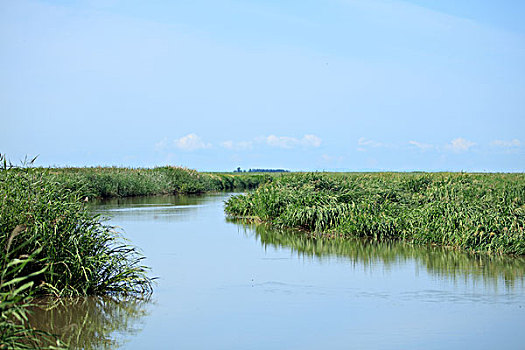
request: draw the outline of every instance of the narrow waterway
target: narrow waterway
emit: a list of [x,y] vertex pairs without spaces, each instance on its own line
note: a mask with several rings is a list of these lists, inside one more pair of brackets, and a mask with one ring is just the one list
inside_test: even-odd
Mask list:
[[210,194],[202,196],[149,197],[113,200],[97,204],[92,210],[110,219],[108,223],[121,228],[125,237],[141,249],[146,257],[145,264],[152,267],[151,275],[159,277],[151,300],[123,300],[112,298],[88,298],[63,301],[33,315],[35,326],[59,333],[81,348],[166,349],[504,349],[525,349],[525,258],[477,256],[430,247],[417,248],[401,244],[354,241],[317,241],[296,233],[276,230],[262,225],[248,225],[226,219],[223,210],[223,201],[232,194]]

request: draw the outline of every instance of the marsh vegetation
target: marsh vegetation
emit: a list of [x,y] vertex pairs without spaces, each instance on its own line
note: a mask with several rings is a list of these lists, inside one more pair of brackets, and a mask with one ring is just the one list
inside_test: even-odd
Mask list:
[[438,245],[479,252],[525,255],[525,174],[476,174],[454,173],[420,174],[395,173],[357,174],[293,174],[281,177],[270,183],[263,185],[253,192],[233,197],[227,201],[225,209],[230,216],[256,219],[282,227],[294,227],[327,237],[364,237],[376,240],[402,240],[410,243]]
[[[341,256],[359,261],[360,265],[379,259],[386,265],[400,259],[420,261],[434,274],[471,276],[476,270],[484,281],[503,279],[508,286],[523,279],[523,256],[525,252],[525,174],[475,174],[453,173],[423,174],[391,173],[361,174],[306,174],[202,173],[179,167],[162,167],[151,169],[109,168],[65,168],[53,169],[11,166],[1,155],[2,166],[0,172],[0,312],[0,348],[80,347],[109,341],[111,332],[128,329],[128,323],[145,313],[143,306],[152,291],[153,281],[138,249],[126,241],[118,230],[103,221],[86,206],[96,198],[115,198],[151,195],[195,194],[213,191],[252,190],[244,194],[227,198],[225,208],[229,216],[268,223],[250,227],[262,244],[278,248],[287,247],[306,256]],[[96,328],[69,329],[59,320],[47,327],[40,316],[32,316],[29,311],[44,307],[49,309],[48,315],[69,314],[63,310],[78,307],[86,318],[103,318],[102,327],[109,331],[103,334]],[[131,316],[120,324],[111,320],[119,310],[129,310]],[[144,199],[145,205],[165,201],[161,196],[155,201]],[[410,249],[415,244],[429,247],[425,251]],[[185,206],[194,200],[180,198],[178,204]],[[458,249],[458,254],[442,253],[451,248]],[[43,296],[55,302],[45,303],[37,301]],[[168,206],[166,215],[180,209]],[[102,299],[82,299],[86,296],[103,296]],[[276,228],[298,228],[292,233]]]
[[8,348],[41,346],[43,332],[36,332],[27,327],[27,308],[30,304],[32,295],[51,295],[55,297],[63,297],[112,294],[146,296],[152,292],[152,280],[147,274],[148,268],[142,265],[143,258],[138,249],[127,243],[115,229],[102,223],[99,218],[88,211],[83,200],[85,194],[79,189],[69,189],[45,171],[28,167],[21,168],[8,165],[6,160],[2,159],[3,166],[0,172],[0,256],[1,271],[0,292],[1,299],[0,344]]
[[138,249],[126,242],[119,231],[103,222],[99,217],[88,210],[86,203],[95,198],[106,198],[185,193],[197,193],[238,189],[251,189],[271,179],[268,175],[252,174],[206,174],[179,167],[161,167],[152,169],[110,168],[58,168],[52,169],[32,167],[32,162],[20,167],[9,164],[6,158],[0,154],[1,167],[0,174],[0,258],[1,269],[0,292],[1,299],[0,338],[1,348],[55,346],[68,345],[53,337],[52,332],[36,331],[28,326],[28,310],[35,296],[50,295],[56,298],[103,295],[133,296],[146,299],[152,292],[152,280],[148,275],[148,268],[141,263],[144,258]]
[[[303,347],[343,349],[350,347],[362,348],[439,349],[487,348],[504,338],[509,348],[520,348],[524,337],[520,329],[525,319],[522,308],[525,298],[525,260],[519,256],[473,253],[430,245],[416,245],[400,241],[353,238],[332,238],[318,233],[225,219],[222,205],[232,193],[211,193],[203,195],[187,195],[117,198],[91,203],[92,211],[111,218],[110,223],[125,228],[126,236],[143,249],[153,274],[160,277],[151,303],[143,305],[146,314],[142,317],[134,309],[120,308],[115,312],[108,310],[108,317],[122,317],[121,328],[107,327],[104,310],[89,310],[93,305],[80,303],[57,310],[53,309],[34,316],[38,320],[53,320],[55,332],[64,332],[64,338],[78,335],[63,325],[82,321],[87,333],[92,329],[108,330],[107,338],[129,350],[162,347],[207,349],[216,347],[265,349],[278,347],[289,348]],[[127,324],[141,333],[135,334],[125,332]],[[96,344],[102,337],[94,337]]]
[[267,174],[200,173],[194,170],[180,167],[165,166],[151,169],[139,168],[103,167],[81,168],[58,168],[50,169],[40,168],[35,171],[47,173],[50,178],[59,183],[66,189],[77,190],[88,197],[107,198],[170,194],[193,194],[216,191],[251,190],[266,182],[270,181],[272,177]]

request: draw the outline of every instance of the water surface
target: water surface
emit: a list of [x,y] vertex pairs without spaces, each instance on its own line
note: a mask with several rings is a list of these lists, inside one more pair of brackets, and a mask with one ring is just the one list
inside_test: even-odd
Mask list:
[[519,258],[479,256],[431,247],[414,247],[403,244],[356,241],[317,240],[296,232],[276,230],[263,225],[245,224],[225,218],[222,202],[231,194],[212,194],[201,196],[150,197],[112,200],[96,205],[92,210],[110,218],[109,224],[121,227],[125,236],[142,249],[154,276],[159,276],[158,283],[151,301],[101,299],[73,300],[36,315],[37,320],[72,339],[77,338],[81,348],[166,349],[463,349],[524,348],[525,336],[522,330],[525,325],[525,259]]

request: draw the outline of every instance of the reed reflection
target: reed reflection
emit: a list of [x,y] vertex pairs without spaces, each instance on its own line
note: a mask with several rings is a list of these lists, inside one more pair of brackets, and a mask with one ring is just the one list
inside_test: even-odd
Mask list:
[[29,319],[31,326],[58,336],[61,341],[67,343],[71,349],[114,349],[123,346],[127,340],[141,331],[141,326],[148,313],[148,305],[152,303],[148,300],[134,298],[126,299],[105,296],[107,297],[85,297],[56,299],[52,298],[44,298],[36,301]]
[[406,243],[394,241],[379,241],[343,238],[332,236],[320,236],[294,230],[277,228],[261,223],[255,223],[238,219],[227,219],[240,226],[246,236],[253,236],[265,247],[279,248],[284,247],[289,248],[300,256],[313,257],[317,259],[324,259],[335,256],[345,258],[355,266],[369,267],[373,268],[379,264],[388,268],[411,261],[415,262],[417,267],[424,268],[431,275],[446,279],[461,280],[465,282],[481,282],[486,285],[496,287],[503,284],[506,288],[524,285],[525,267],[525,256],[508,256],[481,254],[472,253],[433,246],[414,246]]
[[120,198],[116,198],[101,200],[96,200],[91,203],[92,213],[99,214],[108,219],[122,219],[128,221],[146,221],[153,220],[165,222],[174,222],[186,220],[189,217],[195,217],[199,214],[199,210],[207,205],[215,199],[212,195],[207,196],[191,195],[162,195],[164,196]]

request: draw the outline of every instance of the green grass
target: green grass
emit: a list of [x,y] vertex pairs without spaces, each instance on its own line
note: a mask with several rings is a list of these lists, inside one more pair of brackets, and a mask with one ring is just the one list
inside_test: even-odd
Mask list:
[[0,349],[32,349],[36,348],[57,349],[62,349],[64,344],[50,333],[41,330],[37,330],[30,326],[29,319],[30,314],[28,311],[32,304],[32,296],[34,293],[34,283],[33,278],[42,274],[45,269],[31,273],[32,274],[21,273],[28,264],[33,264],[38,251],[28,256],[22,256],[12,259],[4,258],[1,262],[0,285]]
[[[151,169],[111,168],[64,168],[52,169],[9,166],[4,157],[0,156],[3,165],[0,169],[0,262],[1,266],[0,295],[2,302],[0,308],[0,349],[42,347],[42,338],[49,344],[63,345],[47,333],[28,328],[28,308],[34,295],[52,294],[56,297],[95,295],[150,295],[153,281],[147,275],[148,269],[141,263],[143,258],[137,248],[131,246],[112,228],[103,224],[98,217],[90,214],[85,205],[85,199],[232,190],[255,190],[249,194],[232,197],[227,201],[225,209],[230,216],[256,219],[282,227],[293,227],[310,232],[309,237],[339,237],[339,242],[328,249],[337,250],[345,246],[345,238],[364,237],[377,242],[400,240],[410,243],[443,246],[478,252],[525,254],[525,174],[458,174],[450,173],[428,174],[385,173],[369,174],[251,174],[201,173],[180,167],[162,167]],[[301,250],[313,246],[309,240]]]
[[89,198],[94,197],[107,198],[167,194],[190,194],[214,191],[225,191],[253,189],[261,184],[271,180],[273,176],[266,174],[236,174],[214,173],[200,173],[194,170],[178,167],[165,166],[151,169],[139,168],[100,167],[84,168],[57,168],[51,169],[39,168],[34,171],[47,173],[55,181],[61,184],[68,189],[79,191]]
[[40,291],[60,296],[103,294],[108,292],[115,293],[141,294],[151,292],[151,282],[146,276],[146,268],[141,265],[142,257],[136,248],[128,245],[112,227],[103,225],[97,216],[90,214],[82,200],[83,194],[78,191],[65,189],[61,183],[56,182],[44,172],[29,168],[8,168],[0,171],[0,247],[6,247],[1,252],[3,258],[14,258],[38,251],[35,261],[23,268],[27,275],[46,267],[44,272],[33,280],[39,287]]
[[125,295],[142,296],[149,295],[152,290],[152,279],[147,275],[148,269],[142,265],[143,257],[137,249],[129,244],[112,228],[101,223],[100,219],[88,211],[83,200],[85,194],[81,188],[72,189],[57,181],[57,177],[41,169],[11,167],[1,155],[3,165],[0,170],[0,261],[1,269],[0,294],[2,301],[0,308],[0,348],[39,348],[39,340],[46,334],[28,328],[27,311],[32,296],[47,294],[57,297],[95,295]]
[[430,244],[480,252],[515,254],[525,254],[525,174],[475,174],[453,173],[420,174],[398,173],[355,174],[317,174],[294,174],[283,176],[251,193],[230,198],[226,204],[225,210],[230,216],[249,217],[284,227],[294,227],[313,232],[322,232],[345,237],[365,237],[377,240],[395,239],[417,244]]
[[115,295],[148,296],[152,290],[152,279],[147,276],[148,269],[141,264],[143,257],[137,249],[126,242],[117,231],[101,222],[98,216],[91,215],[84,204],[92,198],[102,198],[170,194],[187,194],[214,191],[254,189],[262,183],[271,181],[272,176],[265,174],[237,174],[203,173],[180,167],[160,167],[152,169],[141,169],[110,167],[76,168],[53,168],[16,167],[9,165],[5,157],[0,155],[3,165],[0,169],[0,257],[1,269],[0,294],[2,302],[0,308],[0,348],[54,348],[48,344],[64,345],[47,333],[31,329],[28,322],[28,314],[33,296],[46,295],[61,297],[96,295]]

